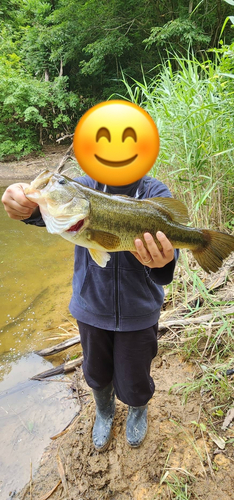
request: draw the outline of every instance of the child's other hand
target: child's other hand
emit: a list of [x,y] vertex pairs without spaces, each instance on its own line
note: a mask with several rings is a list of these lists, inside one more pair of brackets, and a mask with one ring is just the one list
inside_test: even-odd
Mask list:
[[10,218],[18,220],[23,220],[29,218],[32,214],[34,210],[37,206],[37,204],[27,199],[24,193],[23,188],[30,184],[24,183],[17,183],[9,186],[4,193],[2,197],[2,202],[7,213]]
[[133,254],[142,265],[146,265],[150,268],[161,268],[163,267],[174,259],[174,249],[172,245],[165,235],[165,234],[160,231],[159,230],[156,234],[157,239],[161,245],[162,249],[160,250],[154,240],[152,235],[149,233],[144,233],[144,238],[147,249],[144,245],[141,239],[136,239],[135,242],[136,252],[132,252]]

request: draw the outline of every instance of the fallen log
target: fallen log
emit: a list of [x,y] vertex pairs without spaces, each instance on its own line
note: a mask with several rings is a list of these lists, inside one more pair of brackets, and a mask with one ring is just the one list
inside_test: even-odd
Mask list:
[[220,311],[218,312],[202,315],[198,317],[193,318],[193,317],[170,320],[159,323],[158,331],[159,330],[160,331],[174,327],[186,326],[188,325],[206,323],[212,320],[213,319],[219,318],[223,315],[233,314],[234,312],[234,305],[233,307],[229,307],[224,309],[220,309]]
[[70,347],[79,343],[80,343],[80,335],[76,335],[78,336],[73,337],[54,346],[37,351],[34,352],[39,355],[44,357],[53,355],[66,349]]
[[75,370],[75,368],[80,366],[82,364],[83,360],[83,356],[82,356],[77,359],[66,362],[56,367],[49,370],[43,372],[32,377],[31,376],[31,380],[37,380],[39,381],[49,377],[61,374],[65,374]]

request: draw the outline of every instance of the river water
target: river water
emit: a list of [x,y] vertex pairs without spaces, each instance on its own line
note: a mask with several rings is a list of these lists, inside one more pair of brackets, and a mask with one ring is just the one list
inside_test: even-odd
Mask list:
[[[37,228],[9,218],[0,202],[0,444],[0,500],[6,500],[14,497],[14,493],[24,486],[30,479],[30,470],[35,471],[45,447],[50,443],[50,437],[58,433],[68,424],[75,414],[76,406],[69,389],[69,380],[56,378],[49,382],[38,382],[30,380],[30,377],[53,367],[52,363],[35,354],[34,351],[62,341],[65,337],[58,337],[61,333],[60,325],[67,321],[75,323],[69,314],[68,307],[71,291],[71,284],[73,269],[73,245],[60,237],[48,234],[46,228]],[[0,198],[5,189],[0,187]],[[61,358],[55,360],[55,364],[62,362]],[[66,352],[61,355],[66,358]]]

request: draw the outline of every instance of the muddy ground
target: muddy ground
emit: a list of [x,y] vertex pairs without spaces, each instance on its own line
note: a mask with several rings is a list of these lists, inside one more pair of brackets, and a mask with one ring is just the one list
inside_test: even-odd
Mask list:
[[[163,500],[175,498],[181,499],[226,500],[234,498],[233,446],[227,446],[224,453],[219,449],[206,432],[201,432],[193,422],[207,423],[203,412],[204,402],[199,394],[194,395],[185,406],[181,403],[181,395],[170,389],[175,383],[183,382],[194,376],[195,366],[185,362],[176,355],[161,348],[159,354],[152,364],[152,374],[157,389],[149,405],[149,426],[148,433],[141,447],[137,449],[131,449],[125,442],[125,427],[127,408],[121,402],[117,402],[117,409],[113,427],[113,436],[108,450],[102,453],[97,452],[93,447],[91,435],[95,412],[94,401],[82,375],[82,370],[78,369],[72,386],[77,386],[82,409],[69,429],[67,433],[53,441],[42,457],[41,465],[36,475],[17,498],[21,500],[44,500],[48,498],[55,500],[61,499],[74,500],[149,500],[158,499]],[[171,487],[167,485],[166,481],[173,483],[179,482],[179,496],[173,495]],[[234,430],[221,431],[221,421],[216,430],[226,437],[234,437]]]
[[[163,344],[163,337],[159,342],[159,353],[152,365],[152,374],[157,389],[149,405],[149,428],[145,441],[139,449],[131,449],[125,442],[125,427],[127,407],[118,401],[113,428],[113,436],[108,450],[102,453],[95,451],[92,442],[91,435],[95,412],[94,402],[90,390],[84,380],[80,367],[72,378],[73,395],[79,399],[81,409],[75,420],[64,433],[51,441],[42,458],[40,468],[24,489],[17,495],[13,494],[11,498],[22,500],[45,500],[49,497],[53,500],[63,499],[70,500],[115,500],[192,499],[221,500],[234,499],[234,476],[233,469],[234,461],[233,444],[226,444],[224,451],[217,446],[207,431],[210,423],[208,419],[210,401],[205,394],[195,393],[184,406],[182,402],[182,395],[173,385],[193,378],[197,372],[196,364],[188,363]],[[67,146],[50,147],[44,149],[41,156],[30,155],[26,160],[0,163],[0,185],[7,185],[13,181],[30,180],[45,168],[52,168],[56,166],[67,150]],[[217,435],[233,441],[234,435],[234,427],[230,426],[225,432],[221,429],[223,420],[217,417],[213,421]]]
[[31,180],[36,177],[39,173],[45,169],[49,169],[54,170],[59,164],[68,150],[69,144],[65,145],[52,145],[43,147],[41,152],[35,153],[30,154],[17,161],[13,158],[8,161],[0,161],[0,186],[6,186],[10,183],[17,182],[21,180],[26,182]]

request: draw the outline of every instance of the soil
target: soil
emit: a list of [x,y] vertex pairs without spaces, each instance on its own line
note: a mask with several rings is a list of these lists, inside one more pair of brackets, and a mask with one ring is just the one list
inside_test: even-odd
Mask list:
[[[194,365],[185,362],[171,352],[160,353],[152,363],[152,375],[155,381],[156,391],[149,404],[148,434],[140,448],[133,449],[128,446],[125,439],[125,427],[127,412],[127,407],[118,401],[111,442],[108,449],[101,453],[94,449],[91,436],[95,413],[95,405],[90,391],[83,378],[81,368],[76,373],[73,385],[77,385],[82,409],[69,429],[67,433],[53,441],[42,457],[41,465],[35,477],[16,498],[23,500],[35,499],[40,500],[50,499],[89,500],[150,500],[157,499],[164,500],[174,498],[182,499],[225,500],[234,498],[233,448],[227,446],[224,453],[218,448],[207,433],[202,433],[193,422],[205,421],[201,411],[201,397],[198,393],[184,406],[181,400],[181,395],[171,388],[176,383],[182,383],[193,376]],[[166,482],[175,483],[175,475],[180,480],[180,496],[173,496],[171,489]],[[234,437],[234,430],[229,430],[226,435]],[[219,429],[220,436],[225,433]]]
[[66,153],[68,149],[68,145],[52,145],[43,147],[41,153],[34,153],[30,154],[18,161],[13,159],[9,161],[0,161],[0,186],[6,186],[11,183],[21,181],[29,181],[36,177],[40,172],[46,169],[54,170],[62,159]]
[[[108,449],[101,453],[96,451],[92,443],[92,430],[95,414],[95,407],[91,392],[84,380],[81,368],[77,369],[72,382],[75,396],[79,398],[81,409],[74,422],[59,436],[51,440],[51,444],[44,452],[39,470],[20,493],[12,494],[11,498],[22,500],[66,499],[71,500],[115,500],[192,499],[221,500],[234,499],[233,446],[227,443],[224,450],[218,448],[207,431],[200,427],[200,423],[207,424],[207,413],[204,408],[209,406],[209,402],[204,401],[204,394],[196,393],[183,405],[181,394],[173,384],[184,383],[189,379],[193,378],[196,366],[187,362],[169,350],[161,342],[158,355],[152,363],[152,375],[155,381],[156,391],[149,405],[149,423],[147,435],[142,445],[137,449],[133,449],[128,446],[125,439],[125,427],[127,412],[127,407],[118,401],[113,428],[113,435]],[[54,168],[67,151],[67,146],[46,147],[41,155],[32,155],[19,162],[0,162],[0,181],[3,186],[19,180],[30,180],[45,168]],[[222,422],[218,420],[215,427],[218,435],[230,441],[234,439],[234,427],[230,427],[225,431],[221,430]]]

